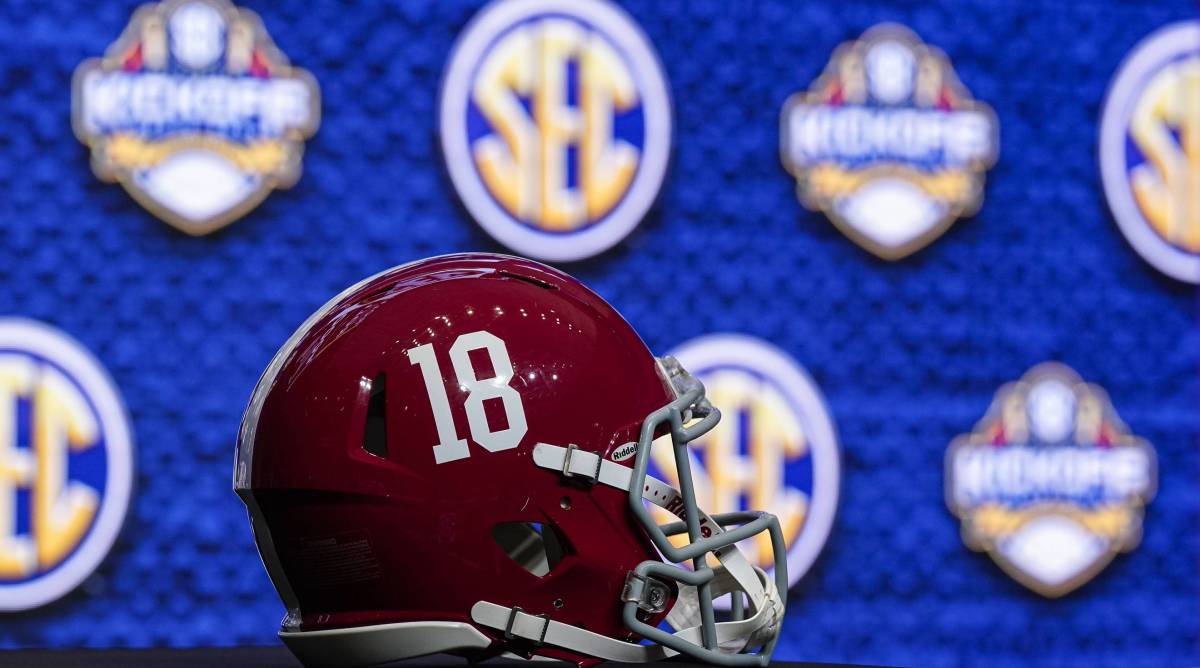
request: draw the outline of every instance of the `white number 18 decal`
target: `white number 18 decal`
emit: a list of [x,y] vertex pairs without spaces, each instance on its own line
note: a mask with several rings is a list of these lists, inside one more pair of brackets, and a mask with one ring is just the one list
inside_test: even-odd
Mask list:
[[[504,341],[487,331],[477,331],[459,336],[451,347],[449,353],[458,383],[468,394],[465,405],[472,439],[490,453],[515,448],[528,430],[520,394],[509,384],[514,372]],[[431,343],[407,350],[410,363],[420,367],[429,397],[439,441],[433,448],[435,463],[439,464],[470,457],[467,441],[457,435],[440,367]],[[502,399],[508,427],[494,432],[489,426],[484,407],[486,399]],[[487,350],[495,375],[486,379],[478,379],[469,355],[472,350]]]

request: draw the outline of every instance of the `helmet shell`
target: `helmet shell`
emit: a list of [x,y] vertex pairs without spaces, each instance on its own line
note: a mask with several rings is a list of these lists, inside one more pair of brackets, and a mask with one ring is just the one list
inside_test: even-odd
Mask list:
[[[396,267],[347,290],[311,317],[279,352],[256,387],[239,436],[235,485],[248,506],[261,555],[290,612],[284,628],[302,631],[407,621],[470,621],[469,610],[480,599],[523,610],[613,637],[636,640],[621,620],[620,595],[627,573],[644,560],[660,559],[620,489],[581,485],[532,463],[533,446],[542,442],[611,455],[615,448],[635,440],[645,416],[675,398],[656,361],[633,329],[608,303],[568,275],[532,261],[492,254],[457,254]],[[495,538],[496,526],[519,521],[550,532],[564,545],[561,560],[543,576],[535,575],[511,557]],[[466,440],[467,455],[438,463],[433,446],[442,442],[434,412],[441,391],[452,415],[453,438]],[[527,430],[512,447],[490,451],[480,442],[520,421],[521,411]],[[512,371],[487,348],[451,351],[463,336],[504,349]],[[489,628],[478,626],[498,650],[526,651]],[[473,391],[490,398],[473,400],[487,420],[472,427],[467,408]],[[496,396],[505,385],[519,396],[519,406]],[[570,651],[547,648],[539,653],[578,660]],[[429,345],[437,365],[420,355],[413,350]],[[424,374],[437,367],[432,388]]]

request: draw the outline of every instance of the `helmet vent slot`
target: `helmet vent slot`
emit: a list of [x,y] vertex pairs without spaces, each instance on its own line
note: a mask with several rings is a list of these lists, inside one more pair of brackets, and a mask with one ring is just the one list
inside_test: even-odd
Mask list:
[[557,287],[547,282],[531,277],[507,271],[496,272],[501,276],[525,282],[544,289],[552,290],[556,290]]
[[372,380],[364,429],[362,448],[367,452],[378,457],[386,458],[388,454],[387,445],[386,418],[386,377],[384,373],[380,373]]
[[506,555],[528,572],[538,577],[544,577],[554,570],[562,560],[567,551],[567,542],[552,525],[535,522],[507,522],[494,525],[492,532],[493,538]]

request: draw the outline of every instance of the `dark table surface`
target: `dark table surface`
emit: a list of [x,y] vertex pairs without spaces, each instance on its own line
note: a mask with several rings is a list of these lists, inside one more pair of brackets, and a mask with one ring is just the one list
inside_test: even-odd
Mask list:
[[[221,668],[300,668],[299,662],[283,647],[252,647],[248,648],[203,649],[93,650],[20,650],[0,651],[0,668],[206,668],[215,666]],[[466,666],[466,661],[448,656],[437,656],[393,664],[408,668]],[[779,662],[772,665],[784,668],[834,668],[834,664],[814,664]],[[488,661],[486,666],[529,666],[526,662],[502,660]],[[670,662],[670,666],[680,668],[697,664]]]

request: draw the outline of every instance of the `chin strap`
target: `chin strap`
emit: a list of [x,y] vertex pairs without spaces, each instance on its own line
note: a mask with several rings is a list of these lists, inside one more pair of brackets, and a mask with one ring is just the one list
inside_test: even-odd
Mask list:
[[479,601],[471,608],[471,618],[474,622],[503,632],[506,638],[521,638],[532,642],[536,645],[546,644],[565,648],[608,661],[639,663],[655,661],[673,656],[677,653],[658,645],[648,646],[625,642],[578,627],[553,620],[547,616],[528,613],[519,608],[511,608],[485,601]]
[[[754,614],[746,619],[716,623],[716,643],[722,652],[735,654],[749,647],[767,645],[775,635],[782,619],[784,604],[772,578],[749,562],[736,545],[732,544],[713,551],[719,563],[710,585],[714,597],[730,593],[749,596]],[[471,609],[471,619],[477,623],[504,632],[506,637],[518,637],[535,643],[559,646],[609,661],[646,662],[669,658],[680,653],[660,645],[641,645],[622,641],[550,619],[548,615],[538,615],[480,600]],[[591,452],[539,443],[533,450],[534,464],[557,471],[565,477],[578,477],[628,492],[634,471]],[[667,616],[668,623],[678,630],[674,635],[693,644],[702,645],[700,616],[695,587],[680,584],[676,604]],[[645,500],[678,515],[684,506],[679,491],[663,482],[647,475],[643,495]],[[701,509],[700,516],[701,527],[716,536],[724,531],[719,524]]]

